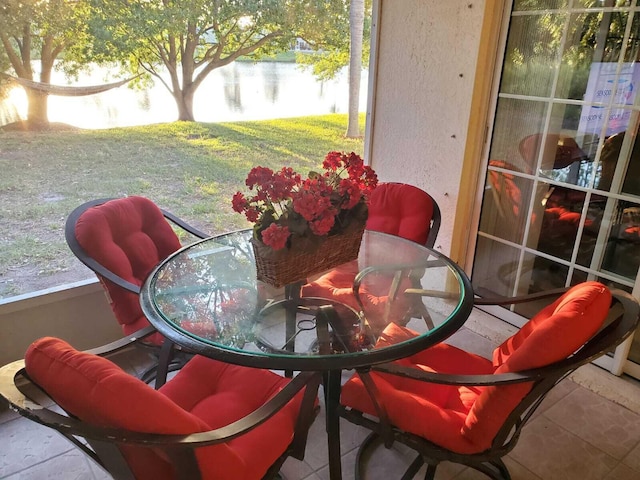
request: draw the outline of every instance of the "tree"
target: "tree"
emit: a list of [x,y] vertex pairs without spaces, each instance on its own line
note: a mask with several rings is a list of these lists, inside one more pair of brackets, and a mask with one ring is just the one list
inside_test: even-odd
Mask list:
[[[95,59],[118,61],[122,67],[136,73],[142,72],[159,80],[171,93],[177,105],[179,120],[194,121],[193,106],[195,91],[213,70],[227,65],[241,57],[256,58],[289,48],[294,38],[306,32],[313,36],[315,29],[313,23],[317,18],[331,20],[323,11],[340,2],[315,0],[132,0],[126,2],[115,0],[92,0],[92,17],[90,25],[95,39],[88,56]],[[163,69],[168,73],[168,80],[163,75]]]
[[[7,63],[18,78],[45,84],[49,84],[54,66],[56,62],[70,74],[81,68],[79,63],[71,59],[65,59],[62,54],[84,38],[84,25],[86,25],[86,10],[81,0],[0,0],[0,64]],[[35,127],[48,125],[48,115],[47,102],[49,93],[42,89],[25,87],[28,101],[28,110],[27,123]],[[34,69],[35,60],[39,61],[39,68]]]
[[346,136],[352,138],[360,136],[359,125],[359,106],[360,86],[362,67],[363,37],[365,6],[364,0],[351,0],[350,13],[350,45],[349,68],[349,93],[348,124]]
[[371,0],[344,0],[342,10],[339,14],[335,14],[332,28],[324,30],[320,35],[308,41],[313,47],[315,52],[311,54],[301,54],[296,58],[300,64],[311,66],[316,77],[322,80],[329,80],[333,78],[345,67],[349,66],[349,108],[347,137],[360,137],[358,119],[359,93],[362,65],[368,64],[370,48],[370,36]]

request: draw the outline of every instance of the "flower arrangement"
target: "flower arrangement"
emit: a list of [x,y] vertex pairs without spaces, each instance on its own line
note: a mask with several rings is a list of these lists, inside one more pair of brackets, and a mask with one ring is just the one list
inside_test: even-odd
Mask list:
[[259,166],[253,168],[247,176],[246,185],[254,194],[248,196],[239,191],[233,196],[232,205],[234,211],[244,214],[249,221],[254,223],[254,238],[276,251],[301,245],[300,249],[322,238],[343,232],[353,223],[362,225],[366,222],[368,197],[377,184],[377,176],[371,167],[365,166],[362,158],[353,152],[348,154],[334,151],[327,154],[322,165],[324,172],[312,172],[305,178],[288,166],[276,172],[268,168]]

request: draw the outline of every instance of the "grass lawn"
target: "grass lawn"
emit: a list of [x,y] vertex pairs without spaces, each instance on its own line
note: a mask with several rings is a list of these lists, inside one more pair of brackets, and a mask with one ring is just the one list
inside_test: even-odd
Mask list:
[[[230,204],[233,193],[243,189],[247,172],[256,164],[276,169],[288,165],[303,173],[318,168],[326,153],[333,150],[362,153],[363,140],[344,138],[348,117],[342,114],[264,121],[205,124],[193,122],[184,122],[102,130],[79,130],[40,132],[10,132],[0,130],[0,216],[3,221],[3,230],[0,234],[0,299],[91,277],[91,272],[72,256],[64,240],[64,223],[69,212],[85,201],[98,198],[143,195],[205,231],[214,234],[250,226],[243,217],[232,211]],[[364,131],[364,114],[360,124]]]

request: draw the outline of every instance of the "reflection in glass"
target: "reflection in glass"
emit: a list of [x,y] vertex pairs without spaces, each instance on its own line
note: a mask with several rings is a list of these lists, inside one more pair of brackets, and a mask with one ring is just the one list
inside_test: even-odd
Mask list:
[[484,237],[478,237],[476,248],[476,266],[472,280],[473,287],[475,292],[480,295],[485,295],[485,292],[502,296],[511,296],[515,285],[519,255],[519,251],[515,248]]
[[551,89],[557,66],[560,44],[559,39],[566,14],[539,14],[513,17],[511,22],[505,55],[506,59],[504,66],[501,89],[502,93],[547,97],[551,95]]
[[516,11],[538,10],[555,9],[562,8],[567,6],[567,0],[514,0],[513,10]]
[[603,145],[600,157],[600,174],[596,187],[601,190],[608,191],[612,189],[614,179],[617,171],[625,172],[622,182],[621,191],[626,194],[640,196],[640,143],[636,141],[635,135],[627,135],[627,131],[623,131],[610,136],[606,139]]
[[[524,232],[528,222],[529,199],[534,183],[529,179],[521,177],[514,173],[500,171],[496,169],[490,169],[487,178],[480,222],[480,231],[516,243],[521,243],[524,237]],[[490,163],[490,167],[504,168],[506,163],[493,159]],[[508,170],[513,170],[512,166]]]
[[627,7],[631,5],[631,0],[574,0],[574,8],[590,8],[613,7]]
[[617,204],[616,214],[609,234],[602,264],[602,269],[630,279],[635,279],[640,265],[640,205],[629,202],[621,201]]
[[498,102],[495,123],[495,131],[490,152],[490,159],[503,162],[512,166],[514,170],[526,173],[531,173],[535,171],[534,165],[525,160],[520,149],[521,142],[524,138],[543,131],[547,106],[545,102],[505,98],[501,98]]

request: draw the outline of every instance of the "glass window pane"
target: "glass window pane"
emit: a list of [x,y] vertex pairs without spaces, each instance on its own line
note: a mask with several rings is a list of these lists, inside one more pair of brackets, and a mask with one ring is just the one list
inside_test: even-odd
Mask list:
[[640,263],[640,205],[629,202],[620,201],[617,206],[615,219],[610,232],[602,264],[601,269],[632,280],[637,276]]
[[521,151],[521,141],[528,136],[542,132],[546,113],[548,106],[545,102],[501,98],[498,103],[495,121],[494,132],[489,158],[510,164],[514,170],[526,173],[533,173],[535,169],[535,163],[531,163],[527,153]]
[[488,295],[501,296],[512,296],[516,277],[519,255],[519,251],[515,248],[484,237],[478,237],[476,248],[476,261],[472,281],[474,291],[480,295],[484,296]]
[[607,198],[593,193],[590,198],[579,247],[576,258],[576,264],[589,267],[592,263],[598,237],[604,214],[606,210]]
[[567,6],[567,0],[515,0],[513,8],[514,11],[540,10],[555,9],[562,8]]
[[511,173],[494,170],[489,170],[482,207],[482,212],[480,222],[480,231],[505,240],[516,243],[522,243],[527,220],[530,193],[534,183],[530,180]]
[[530,230],[527,246],[556,257],[569,261],[575,245],[585,198],[585,192],[576,190],[561,186],[552,186],[548,184],[542,183],[540,189],[544,194],[541,198],[539,211],[540,221],[535,222]]
[[614,7],[623,7],[631,5],[631,0],[574,0],[574,8],[591,8]]
[[528,164],[537,165],[540,176],[560,182],[586,187],[590,186],[596,169],[593,162],[598,143],[598,137],[590,133],[576,131],[579,125],[581,108],[580,106],[562,104],[554,104],[552,110],[549,132],[545,137],[540,134],[524,140],[521,145],[521,151],[527,152]]
[[[595,188],[605,191],[621,192],[630,195],[640,196],[640,145],[635,134],[627,135],[626,129],[627,125],[620,125],[621,131],[608,136],[604,142],[600,153],[598,169],[596,175]],[[637,126],[638,113],[627,109],[621,115],[629,119],[628,122]]]
[[517,16],[512,18],[505,56],[501,88],[501,92],[505,93],[547,97],[551,95],[551,89],[558,62],[558,55],[561,46],[562,28],[566,15],[562,14],[544,14]]

